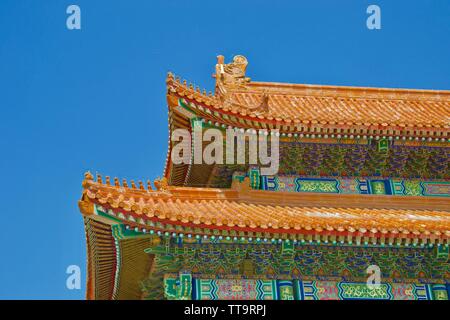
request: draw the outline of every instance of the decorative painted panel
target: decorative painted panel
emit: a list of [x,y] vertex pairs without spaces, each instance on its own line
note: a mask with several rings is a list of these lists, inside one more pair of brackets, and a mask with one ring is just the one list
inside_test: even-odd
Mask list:
[[[353,282],[313,281],[298,281],[297,292],[297,296],[302,300],[430,300],[434,298],[431,293],[432,289],[432,285],[411,283],[381,283],[377,286],[372,288],[365,283],[361,282]],[[445,288],[445,284],[441,286]]]
[[366,144],[340,144],[306,143],[298,141],[280,142],[280,164],[279,175],[327,176],[353,177],[364,176],[378,176],[409,179],[418,178],[425,180],[430,179],[449,179],[450,175],[449,168],[449,148],[444,148],[424,146],[408,146],[402,141],[391,141],[387,144],[380,145],[375,141],[366,141]]
[[309,177],[285,175],[287,176],[261,176],[261,180],[260,189],[272,191],[305,192],[326,193],[353,194],[395,195],[416,196],[450,197],[450,181],[425,181],[417,179],[396,179],[364,178],[326,177]]
[[[257,286],[267,287],[268,283],[237,282],[234,287],[227,285],[224,279],[249,279],[276,280],[276,291],[277,299],[317,299],[331,299],[352,298],[351,292],[358,289],[347,284],[339,287],[335,283],[364,283],[367,279],[367,268],[371,265],[379,266],[383,283],[390,284],[389,293],[392,297],[380,294],[375,297],[410,300],[423,297],[436,290],[436,298],[443,297],[443,290],[448,287],[448,276],[450,272],[448,260],[448,247],[442,246],[434,248],[390,248],[310,246],[306,245],[296,246],[289,246],[285,244],[269,245],[248,245],[188,244],[163,240],[157,245],[144,251],[155,256],[155,267],[151,276],[143,284],[147,297],[159,297],[158,289],[163,296],[164,288],[157,287],[165,274],[175,273],[178,282],[165,281],[167,298],[175,296],[186,297],[182,292],[188,293],[190,289],[186,282],[187,276],[178,277],[191,273],[192,279],[213,280],[222,280],[218,282],[194,283],[191,291],[198,295],[198,290],[211,297],[219,298],[219,288],[221,297],[237,294],[237,286],[244,288],[249,295],[268,291]],[[180,290],[173,287],[179,286]]]
[[193,299],[198,300],[278,300],[276,281],[274,280],[235,279],[194,279],[194,288]]
[[[364,282],[332,281],[325,281],[281,280],[231,278],[213,279],[191,278],[191,283],[183,285],[183,278],[187,274],[165,274],[164,279],[164,294],[167,299],[219,300],[444,300],[448,300],[447,285],[441,284],[399,283],[384,282],[371,288]],[[192,287],[191,297],[184,294],[181,287]]]

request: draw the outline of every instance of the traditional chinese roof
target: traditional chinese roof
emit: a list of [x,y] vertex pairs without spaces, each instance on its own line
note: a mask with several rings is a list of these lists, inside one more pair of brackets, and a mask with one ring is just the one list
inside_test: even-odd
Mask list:
[[[268,134],[275,129],[280,136],[282,142],[296,141],[301,143],[344,144],[370,144],[373,139],[377,140],[385,138],[391,140],[393,145],[443,147],[449,147],[450,99],[450,91],[397,89],[332,86],[262,82],[251,81],[246,75],[247,59],[237,55],[231,63],[225,64],[223,56],[219,56],[215,74],[216,82],[214,94],[203,92],[197,87],[184,81],[170,73],[167,78],[167,98],[169,110],[169,134],[179,128],[191,130],[191,119],[202,119],[206,126],[223,130],[228,127],[252,134]],[[212,186],[211,177],[217,176],[218,165],[173,164],[170,159],[172,144],[169,140],[169,145],[165,170],[165,175],[171,185],[204,186]]]
[[203,93],[192,85],[188,86],[170,73],[167,79],[169,106],[174,103],[173,97],[182,97],[189,106],[191,102],[198,113],[204,115],[206,120],[220,121],[230,125],[237,125],[246,128],[279,128],[282,132],[341,133],[347,133],[357,135],[411,136],[415,137],[438,138],[447,137],[449,131],[450,115],[450,91],[375,88],[313,85],[266,82],[254,82],[245,76],[247,61],[244,56],[236,56],[232,63],[226,64],[220,55],[216,67],[216,89],[214,95]]
[[251,190],[246,183],[236,183],[232,189],[195,188],[168,186],[164,179],[156,182],[157,190],[145,189],[142,183],[138,189],[133,182],[130,188],[127,184],[120,186],[117,179],[114,186],[100,180],[96,182],[87,174],[80,209],[86,214],[95,214],[94,204],[112,218],[116,218],[133,228],[166,232],[178,226],[187,228],[193,234],[208,234],[212,230],[242,232],[248,237],[259,233],[281,238],[285,235],[300,239],[311,237],[345,237],[346,241],[357,242],[360,237],[368,237],[378,243],[394,239],[409,242],[446,242],[450,236],[450,218],[447,199],[430,198],[425,200],[414,197],[378,196],[325,195],[303,194]]
[[[249,177],[231,180],[234,172],[247,171],[247,167],[198,164],[173,164],[170,159],[173,144],[170,140],[164,178],[145,183],[105,178],[105,182],[98,174],[96,181],[90,173],[86,173],[79,205],[85,224],[88,262],[87,297],[98,299],[134,299],[142,296],[141,283],[153,272],[156,265],[165,266],[149,249],[157,247],[165,255],[167,250],[159,245],[159,241],[172,242],[171,237],[177,238],[176,243],[221,243],[239,245],[254,242],[290,243],[307,242],[311,246],[339,246],[352,250],[356,246],[370,245],[377,249],[381,246],[428,246],[447,250],[450,236],[450,213],[448,209],[448,197],[348,194],[334,194],[256,190],[250,187]],[[381,161],[373,151],[374,140],[389,139],[391,146],[399,147],[397,163],[413,163],[412,168],[425,166],[446,180],[446,150],[449,145],[450,91],[413,90],[345,87],[255,82],[246,77],[247,60],[240,55],[227,65],[219,55],[215,73],[216,85],[214,94],[207,94],[169,73],[167,80],[167,95],[169,119],[169,134],[180,128],[192,130],[192,119],[202,119],[206,127],[224,128],[231,127],[256,134],[281,133],[281,151],[286,149],[297,151],[291,144],[325,145],[324,152],[311,150],[309,156],[314,157],[319,153],[333,154],[331,146],[343,149],[342,145],[366,146],[370,169]],[[233,181],[231,188],[209,188],[217,177]],[[435,149],[440,152],[420,152],[410,154],[402,149],[410,147]],[[360,148],[350,148],[352,158],[361,159]],[[298,152],[282,154],[296,162]],[[303,172],[309,177],[313,170]]]

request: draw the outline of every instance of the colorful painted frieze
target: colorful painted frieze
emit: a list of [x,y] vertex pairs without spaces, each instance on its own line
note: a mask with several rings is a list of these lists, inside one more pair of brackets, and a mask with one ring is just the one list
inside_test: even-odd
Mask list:
[[[206,279],[189,277],[185,274],[169,275],[164,276],[165,290],[165,298],[172,299],[215,300],[448,300],[448,284],[392,283],[384,282],[370,286],[364,282],[332,281],[317,280],[312,281],[292,280],[274,280],[237,278],[221,279]],[[189,284],[185,281],[189,279]]]
[[[272,191],[325,193],[346,194],[361,194],[384,195],[424,196],[445,197],[450,197],[450,181],[440,180],[442,181],[427,181],[416,179],[372,178],[318,177],[308,177],[287,175],[285,176],[261,176],[260,189]],[[251,185],[257,185],[256,182]]]

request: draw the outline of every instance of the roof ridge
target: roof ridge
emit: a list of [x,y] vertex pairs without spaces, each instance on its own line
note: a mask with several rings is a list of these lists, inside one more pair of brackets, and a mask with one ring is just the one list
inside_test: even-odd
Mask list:
[[448,95],[450,100],[450,90],[419,89],[409,88],[399,88],[377,87],[355,86],[344,86],[332,85],[312,84],[292,83],[276,82],[272,82],[254,81],[247,84],[251,87],[264,87],[264,90],[268,90],[268,87],[271,87],[275,89],[279,88],[284,89],[288,89],[290,88],[294,90],[302,89],[309,90],[316,90],[320,91],[322,90],[329,91],[335,93],[338,91],[353,91],[365,93],[371,92],[379,94],[385,94],[400,93],[406,95],[412,95],[416,94],[429,95],[441,97],[442,95],[446,96]]
[[[341,200],[339,206],[324,206],[316,201],[312,205],[306,206],[299,203],[290,207],[278,202],[266,203],[257,203],[245,201],[241,198],[235,199],[218,198],[214,199],[202,199],[190,197],[181,202],[176,195],[166,197],[162,192],[152,192],[145,194],[141,197],[136,197],[132,194],[126,194],[117,187],[109,186],[107,191],[101,189],[106,187],[90,179],[88,183],[88,188],[83,195],[80,208],[87,208],[83,214],[97,214],[94,205],[106,208],[104,212],[121,219],[126,223],[136,227],[148,228],[147,220],[155,223],[183,225],[197,228],[210,229],[223,228],[243,230],[247,232],[291,233],[306,234],[313,232],[321,233],[334,232],[346,232],[355,236],[375,236],[383,238],[400,237],[405,238],[418,237],[441,241],[447,241],[450,235],[450,218],[447,211],[427,208],[412,210],[390,204],[389,208],[375,207],[358,207],[342,205],[343,195],[339,195]],[[204,210],[205,206],[197,206],[198,202],[205,205],[211,210]],[[117,192],[108,192],[109,188],[118,188]],[[268,191],[253,191],[261,193],[264,198]],[[415,199],[405,199],[410,202]],[[364,198],[358,197],[359,201]]]
[[[387,196],[373,195],[358,195],[310,193],[277,192],[251,189],[248,180],[234,184],[231,188],[218,188],[175,186],[167,185],[167,178],[156,179],[154,182],[156,190],[152,188],[148,179],[148,188],[144,188],[143,184],[140,180],[138,188],[132,179],[129,185],[126,179],[122,179],[121,185],[118,178],[114,178],[114,185],[110,184],[110,179],[107,175],[104,183],[99,173],[95,182],[93,175],[88,171],[83,182],[83,187],[88,194],[97,192],[101,189],[115,193],[125,194],[130,198],[138,198],[147,196],[154,197],[160,197],[167,200],[187,199],[196,200],[211,200],[224,201],[229,200],[250,205],[278,205],[284,207],[298,207],[298,206],[323,208],[353,208],[384,209],[389,208],[425,211],[427,210],[447,212],[446,207],[448,199],[432,197],[427,199],[411,196],[407,197],[391,195]],[[379,200],[386,199],[386,203]]]
[[[215,76],[216,81],[214,95],[199,87],[169,73],[166,80],[167,84],[168,96],[188,100],[192,108],[197,109],[195,103],[200,103],[198,110],[192,111],[197,115],[216,120],[221,117],[227,125],[246,124],[260,128],[265,126],[281,128],[289,133],[317,132],[325,134],[332,132],[343,132],[349,134],[355,130],[364,136],[392,136],[446,141],[450,123],[450,90],[407,89],[339,86],[282,83],[276,82],[253,82],[245,75],[247,63],[246,57],[236,56],[231,63],[225,64],[223,57],[219,55]],[[178,101],[169,101],[169,107],[175,107]]]

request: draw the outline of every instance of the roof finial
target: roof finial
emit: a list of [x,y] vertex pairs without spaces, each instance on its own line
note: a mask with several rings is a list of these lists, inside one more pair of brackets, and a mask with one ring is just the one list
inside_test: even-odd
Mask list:
[[167,75],[166,81],[168,82],[169,81],[174,79],[174,74],[173,76],[172,72],[169,71]]
[[84,176],[85,178],[86,179],[84,180],[91,181],[93,180],[93,176],[90,171],[86,171],[88,172],[85,172]]
[[158,191],[163,191],[167,190],[168,185],[167,178],[165,177],[161,178],[159,178],[154,181],[155,186]]
[[218,88],[218,93],[223,95],[232,90],[237,89],[245,89],[247,83],[251,81],[245,74],[248,63],[247,59],[243,55],[238,55],[234,56],[233,61],[227,64],[224,64],[224,57],[221,55],[217,57],[216,72],[216,91]]
[[84,177],[84,181],[83,179],[82,186],[83,188],[87,188],[88,187],[88,183],[89,181],[93,181],[93,176],[90,171],[86,171],[88,172],[85,172]]

